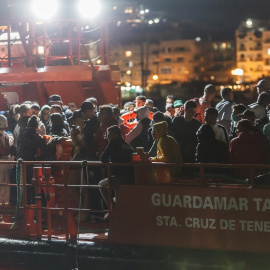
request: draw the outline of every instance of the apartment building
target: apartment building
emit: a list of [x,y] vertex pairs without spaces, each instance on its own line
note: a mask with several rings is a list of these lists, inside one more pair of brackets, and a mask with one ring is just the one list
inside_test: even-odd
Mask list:
[[236,62],[237,68],[243,69],[243,76],[241,76],[241,80],[246,83],[251,82],[255,82],[264,76],[270,76],[270,21],[253,20],[249,19],[240,24],[236,31],[236,47],[237,51],[236,58]]

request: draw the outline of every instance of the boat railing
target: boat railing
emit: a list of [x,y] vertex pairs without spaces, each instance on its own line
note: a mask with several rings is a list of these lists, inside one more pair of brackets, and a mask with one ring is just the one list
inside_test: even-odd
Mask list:
[[[114,186],[112,179],[112,169],[115,163],[102,163],[98,161],[25,161],[19,160],[18,162],[6,161],[1,161],[0,166],[10,169],[16,166],[16,183],[0,183],[0,188],[7,186],[17,191],[16,205],[7,203],[2,203],[0,207],[0,216],[2,220],[0,223],[0,236],[36,239],[75,241],[81,240],[96,241],[104,241],[109,232],[110,227],[110,223],[104,221],[102,217],[108,212],[110,219],[113,215],[114,208],[117,203],[114,199],[113,192],[117,187]],[[234,165],[228,164],[179,164],[155,162],[146,162],[117,163],[117,166],[128,166],[130,169],[130,177],[134,176],[134,185],[170,185],[179,186],[184,185],[211,186],[215,185],[248,188],[268,188],[268,181],[259,182],[255,175],[263,174],[267,175],[270,170],[270,165],[262,164],[238,164]],[[93,209],[92,207],[82,207],[82,190],[100,189],[99,181],[108,177],[108,208]],[[58,173],[58,180],[53,183],[49,183],[41,179],[45,175],[40,175],[34,172],[33,181],[29,182],[29,169],[38,168],[47,168],[52,167],[52,177],[56,180],[55,172]],[[102,222],[101,230],[97,224],[93,225],[89,221],[83,221],[79,219],[83,212],[91,216],[97,214]],[[79,172],[75,185],[69,183],[69,170],[75,167]],[[79,197],[79,203],[72,205],[70,202],[71,198],[69,193],[70,189],[77,189]],[[98,176],[101,178],[92,183],[88,172],[96,168],[103,172]],[[55,189],[57,203],[51,204],[51,198],[46,191],[49,187]],[[234,170],[240,170],[246,174],[248,174],[248,178],[242,179],[231,176]],[[29,189],[35,189],[35,203],[29,203]],[[182,168],[181,173],[177,176],[171,177],[171,168]],[[92,232],[92,238],[87,236],[83,239],[82,234],[89,231]],[[102,237],[96,237],[101,232]],[[43,192],[47,196],[41,196]],[[44,198],[46,202],[44,206]],[[76,220],[73,216],[77,216]]]

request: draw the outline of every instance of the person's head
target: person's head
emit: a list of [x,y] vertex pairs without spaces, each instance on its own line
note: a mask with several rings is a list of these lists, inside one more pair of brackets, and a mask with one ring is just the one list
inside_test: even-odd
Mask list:
[[74,111],[73,115],[68,119],[72,126],[73,124],[76,127],[80,127],[78,128],[82,129],[84,125],[84,118],[82,113],[81,110],[78,110]]
[[163,122],[160,122],[153,124],[152,132],[152,136],[154,140],[157,140],[161,138],[162,136],[167,135],[168,131],[168,125],[166,121],[161,121]]
[[97,111],[98,107],[98,103],[96,98],[92,97],[88,98],[84,101],[88,101],[92,103],[94,107],[95,111]]
[[27,125],[27,126],[32,128],[36,130],[38,129],[39,120],[37,116],[36,115],[32,115],[29,119]]
[[218,115],[218,111],[214,108],[208,108],[207,110],[206,108],[204,115],[204,119],[207,124],[212,125],[212,126],[216,124]]
[[9,116],[10,116],[16,120],[17,121],[19,117],[19,115],[20,105],[16,104],[16,105],[11,106],[9,110]]
[[38,115],[40,111],[40,107],[39,104],[35,103],[31,105],[32,116],[33,115],[39,116]]
[[157,113],[156,111],[153,115],[153,119],[154,123],[156,123],[160,122],[165,121],[165,117],[163,113],[159,111]]
[[124,104],[124,110],[133,111],[134,110],[136,105],[135,104],[134,102],[128,102]]
[[48,104],[49,105],[51,106],[55,104],[56,105],[58,105],[62,107],[63,103],[60,95],[55,94],[53,95],[52,95],[49,97]]
[[50,120],[51,118],[52,127],[57,127],[61,126],[64,127],[64,121],[61,114],[57,113],[53,113],[52,115],[51,113]]
[[110,127],[107,130],[107,138],[110,142],[111,141],[114,139],[123,137],[122,136],[121,129],[116,125],[114,125]]
[[186,101],[184,105],[184,118],[190,120],[192,120],[195,114],[196,114],[196,110],[197,106],[195,102],[191,100],[187,101]]
[[29,104],[22,104],[20,107],[19,111],[20,117],[28,116],[29,118],[32,114],[31,107]]
[[259,94],[263,92],[266,92],[270,90],[270,83],[265,79],[260,80],[254,87],[257,88],[257,93]]
[[231,114],[232,119],[234,122],[238,122],[241,118],[238,115],[243,113],[246,109],[246,106],[244,104],[240,103],[240,104],[233,105],[232,108],[232,116]]
[[166,105],[169,104],[174,104],[174,96],[172,95],[167,95],[166,100]]
[[181,110],[183,106],[183,101],[181,100],[176,100],[175,102],[174,100],[174,105],[175,115],[178,116],[179,115]]
[[223,100],[233,100],[234,97],[232,89],[228,87],[224,87],[226,88],[222,88],[220,91],[220,94]]
[[120,118],[121,112],[120,114],[120,109],[117,107],[112,107],[113,111],[113,117],[118,120]]
[[146,101],[146,97],[141,95],[139,96],[137,96],[135,100],[136,106],[136,108],[139,108],[145,105]]
[[252,126],[249,120],[245,119],[242,119],[238,121],[236,129],[236,133],[239,134],[243,132],[247,132],[251,130]]
[[267,92],[263,92],[259,94],[257,101],[258,104],[266,108],[269,105],[270,101],[270,94],[266,93]]
[[62,107],[61,106],[57,104],[53,104],[52,106],[51,104],[50,114],[57,113],[61,114],[62,112]]
[[142,120],[149,117],[150,111],[148,107],[147,106],[143,106],[139,108],[137,108],[133,111],[136,112],[137,116],[136,117],[138,121]]
[[0,136],[4,134],[5,129],[8,127],[8,123],[7,119],[4,115],[0,115]]
[[210,84],[209,84],[205,86],[204,91],[204,95],[209,102],[215,97],[215,95],[216,89],[214,85]]
[[255,118],[255,113],[253,111],[246,109],[242,114],[238,114],[238,115],[240,118],[241,119],[246,119],[246,120],[250,121],[251,125],[254,126]]
[[174,105],[170,103],[168,104],[167,104],[165,108],[166,110],[166,112],[168,112],[172,118],[174,117],[175,113]]
[[50,116],[50,111],[51,107],[47,105],[45,105],[41,108],[40,115],[41,120],[46,122],[46,120],[47,122]]
[[154,102],[150,99],[146,99],[145,105],[149,107],[150,110],[152,110],[154,106]]
[[107,105],[103,105],[99,107],[99,109],[98,120],[102,123],[108,121],[108,119],[112,117],[113,115],[113,110],[111,106]]
[[93,102],[88,101],[84,101],[81,105],[81,111],[84,117],[84,119],[92,119],[95,115],[95,109],[92,103]]

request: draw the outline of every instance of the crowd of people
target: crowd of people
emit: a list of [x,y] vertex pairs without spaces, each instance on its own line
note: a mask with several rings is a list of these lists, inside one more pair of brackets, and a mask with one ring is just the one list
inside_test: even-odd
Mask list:
[[[222,88],[220,94],[222,99],[214,108],[212,103],[216,94],[216,87],[210,84],[205,87],[202,96],[187,101],[177,100],[171,95],[167,96],[165,110],[160,110],[154,106],[153,101],[143,96],[137,96],[133,102],[128,102],[124,105],[122,110],[112,104],[100,105],[94,97],[86,99],[81,105],[80,109],[73,112],[63,104],[60,95],[52,95],[49,99],[48,104],[41,107],[35,102],[26,101],[21,104],[12,106],[9,111],[0,116],[0,150],[1,160],[13,160],[22,159],[26,161],[51,160],[56,160],[55,151],[51,152],[52,147],[48,147],[48,138],[68,137],[72,139],[73,145],[71,160],[83,160],[122,163],[131,162],[133,153],[139,148],[148,153],[149,161],[154,162],[177,163],[179,167],[170,171],[170,181],[182,174],[181,163],[220,163],[243,164],[269,163],[269,150],[270,128],[268,109],[270,102],[270,85],[264,78],[256,86],[258,96],[257,101],[249,105],[237,104],[233,101],[234,97],[232,88]],[[135,182],[132,176],[132,168],[115,166],[111,170],[116,185]],[[105,171],[93,166],[88,169],[87,176],[93,184],[98,184],[103,187],[108,185]],[[10,203],[14,197],[9,187],[0,186],[0,204]],[[1,166],[1,183],[15,182],[15,171]],[[81,178],[78,169],[70,170],[70,183],[76,183],[75,178]],[[237,170],[234,176],[244,178],[249,176],[247,171]],[[33,203],[34,197],[34,190],[28,189],[28,204]],[[27,183],[31,183],[33,169],[30,165],[27,174]],[[94,209],[100,202],[99,194],[95,194],[96,200],[91,202]],[[101,188],[103,199],[107,202],[107,193]],[[135,115],[135,119],[130,120],[130,115]],[[84,200],[88,205],[87,193]]]

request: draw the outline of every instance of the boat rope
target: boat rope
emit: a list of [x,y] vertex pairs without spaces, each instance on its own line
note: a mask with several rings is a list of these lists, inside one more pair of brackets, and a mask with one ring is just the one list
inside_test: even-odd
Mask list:
[[14,222],[11,228],[12,229],[14,228],[18,220],[18,216],[19,208],[21,204],[22,196],[22,189],[23,177],[22,166],[22,162],[23,160],[19,158],[17,161],[16,168],[16,175],[17,193],[17,200],[15,213],[14,218]]
[[82,162],[81,160],[81,178],[80,189],[79,206],[78,223],[77,230],[77,234],[76,251],[76,270],[79,270],[79,264],[78,266],[79,256],[79,246],[80,228],[80,223],[81,213],[82,195],[82,187],[84,179],[84,171],[86,168],[86,172],[87,178],[88,180],[88,173],[87,160],[83,160]]

